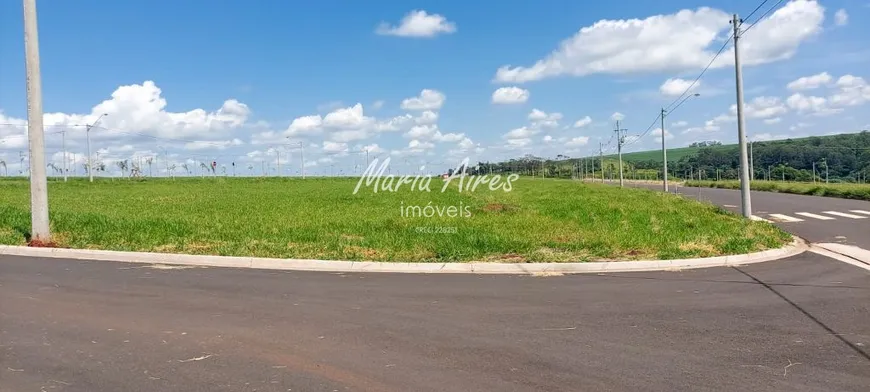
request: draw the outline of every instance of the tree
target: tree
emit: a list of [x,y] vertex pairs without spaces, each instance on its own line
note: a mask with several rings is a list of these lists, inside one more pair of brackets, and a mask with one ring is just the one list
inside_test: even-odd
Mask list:
[[146,160],[146,162],[149,168],[149,177],[153,177],[152,165],[153,161],[153,157],[148,157]]
[[128,166],[128,161],[126,160],[122,161],[117,161],[116,164],[120,170],[122,176],[126,173]]
[[189,164],[185,162],[181,165],[183,169],[185,169],[186,174],[189,176],[190,174],[190,168]]
[[4,170],[4,176],[8,177],[8,170],[6,162],[4,160],[0,160],[0,166],[2,166]]

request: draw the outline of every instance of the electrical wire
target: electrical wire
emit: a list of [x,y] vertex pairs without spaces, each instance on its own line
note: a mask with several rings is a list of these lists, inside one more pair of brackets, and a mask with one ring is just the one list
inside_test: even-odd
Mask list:
[[784,0],[779,0],[778,2],[771,7],[754,22],[741,33],[745,34],[746,33],[761,21],[773,10],[777,8],[780,4],[782,4]]

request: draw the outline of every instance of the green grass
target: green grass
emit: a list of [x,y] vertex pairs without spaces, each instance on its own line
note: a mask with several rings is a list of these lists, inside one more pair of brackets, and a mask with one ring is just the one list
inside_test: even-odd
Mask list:
[[[865,200],[870,201],[870,184],[829,183],[831,184],[819,183],[760,181],[751,181],[751,190],[821,196],[850,199]],[[740,185],[739,181],[687,181],[685,186],[699,186],[712,188],[739,189]]]
[[[494,191],[459,192],[454,184],[441,194],[441,179],[432,180],[432,192],[409,191],[373,193],[368,187],[353,195],[356,179],[189,178],[173,180],[138,180],[49,182],[51,225],[59,246],[78,248],[245,256],[394,261],[469,261],[556,262],[660,258],[667,259],[743,253],[778,247],[790,238],[769,224],[747,221],[716,207],[653,191],[625,189],[566,180],[545,180],[524,178],[514,182],[512,192]],[[24,245],[30,224],[28,182],[22,179],[0,181],[0,244]],[[435,206],[468,206],[472,217],[402,217],[401,206],[431,204]],[[456,233],[425,233],[416,228],[455,228]]]

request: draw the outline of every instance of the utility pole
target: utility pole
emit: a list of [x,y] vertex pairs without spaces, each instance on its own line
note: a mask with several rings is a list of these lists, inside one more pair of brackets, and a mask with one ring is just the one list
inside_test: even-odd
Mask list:
[[28,130],[30,161],[31,221],[31,243],[50,243],[51,237],[49,219],[47,185],[45,161],[42,96],[36,5],[35,0],[24,0],[23,4],[24,20],[24,35],[28,124]]
[[733,28],[734,53],[735,59],[735,69],[737,104],[738,138],[740,149],[740,173],[741,191],[742,213],[745,218],[750,218],[752,214],[749,175],[749,167],[747,145],[745,129],[745,120],[743,112],[744,106],[742,70],[739,53],[740,25],[742,22],[735,13],[731,21]]
[[822,160],[825,164],[825,173],[826,177],[825,179],[825,183],[828,184],[829,180],[829,174],[828,165],[826,159],[826,158]]
[[749,143],[749,165],[751,174],[750,175],[750,181],[754,180],[755,175],[754,168],[754,163],[753,144],[754,142],[750,140]]
[[815,161],[813,161],[812,164],[813,182],[815,185],[816,181],[816,172]]
[[[603,162],[603,143],[599,142],[599,157],[600,167],[602,174],[602,183],[606,182],[605,181],[605,176]],[[594,179],[594,171],[593,173],[593,181]]]
[[275,150],[276,152],[276,156],[277,176],[280,177],[281,177],[281,170],[280,153],[280,149],[279,151],[280,146],[277,146]]
[[68,173],[67,175],[68,169],[68,163],[66,146],[65,141],[65,135],[66,131],[64,130],[62,131],[61,132],[62,136],[63,156],[64,162],[62,166],[62,169],[64,173],[64,182],[68,182]]
[[93,183],[93,172],[91,154],[90,140],[89,133],[91,129],[99,122],[101,118],[107,115],[105,113],[100,115],[94,123],[89,125],[86,124],[86,137],[87,141],[88,161],[88,165],[89,181]]
[[624,186],[623,170],[622,155],[622,150],[621,150],[624,140],[623,131],[626,131],[626,129],[619,129],[619,119],[616,122],[616,129],[614,130],[616,133],[618,151],[619,169],[619,181],[620,187]]
[[661,137],[663,164],[663,169],[662,173],[663,179],[663,189],[666,194],[669,190],[668,183],[668,166],[666,145],[665,138],[665,121],[666,111],[663,107],[661,110]]

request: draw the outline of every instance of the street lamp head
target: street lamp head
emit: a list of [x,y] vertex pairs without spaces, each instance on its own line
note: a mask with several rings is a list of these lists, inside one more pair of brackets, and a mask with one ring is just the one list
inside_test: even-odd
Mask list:
[[699,93],[696,93],[692,96],[697,97],[698,97],[702,94]]

